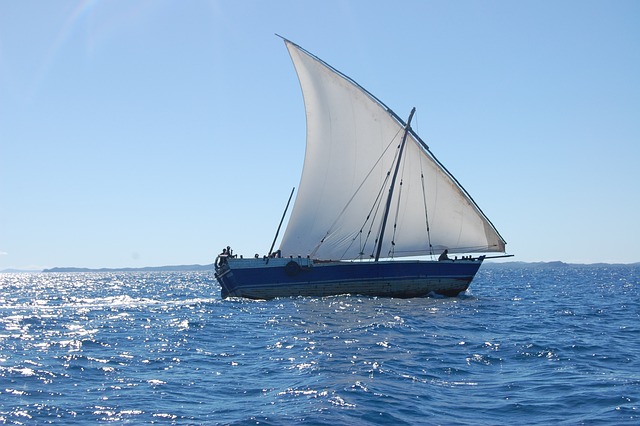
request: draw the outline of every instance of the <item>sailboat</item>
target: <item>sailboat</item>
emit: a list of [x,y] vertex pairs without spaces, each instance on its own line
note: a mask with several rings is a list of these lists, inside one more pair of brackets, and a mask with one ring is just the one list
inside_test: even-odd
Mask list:
[[307,124],[306,152],[297,196],[278,250],[274,251],[275,241],[267,255],[250,258],[234,257],[230,251],[216,259],[215,275],[221,286],[221,296],[260,299],[299,296],[325,296],[345,294],[403,298],[433,295],[455,296],[467,289],[488,253],[505,253],[505,242],[494,226],[459,182],[436,158],[427,145],[410,126],[415,107],[405,121],[381,101],[350,78],[295,43],[283,38],[294,65],[303,93]]

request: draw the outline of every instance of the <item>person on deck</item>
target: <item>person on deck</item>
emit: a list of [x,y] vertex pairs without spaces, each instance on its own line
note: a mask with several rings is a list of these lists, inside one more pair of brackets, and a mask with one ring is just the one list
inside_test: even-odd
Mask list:
[[223,249],[222,253],[217,256],[215,264],[219,267],[227,263],[227,260],[229,256],[229,254],[226,248],[223,248]]
[[448,256],[448,249],[445,249],[443,253],[439,256],[438,260],[441,261],[450,260]]

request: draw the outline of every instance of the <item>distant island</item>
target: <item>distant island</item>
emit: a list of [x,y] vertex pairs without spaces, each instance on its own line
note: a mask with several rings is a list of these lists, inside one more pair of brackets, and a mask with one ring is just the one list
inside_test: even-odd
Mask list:
[[514,261],[506,262],[495,262],[485,261],[482,266],[487,266],[492,267],[496,266],[525,267],[572,267],[595,266],[640,266],[640,262],[630,263],[609,263],[605,262],[587,263],[569,263],[561,261],[533,262]]
[[74,267],[56,267],[42,270],[42,272],[149,272],[172,271],[213,271],[213,264],[205,265],[193,264],[195,265],[175,265],[151,267],[127,268],[101,268],[97,269]]

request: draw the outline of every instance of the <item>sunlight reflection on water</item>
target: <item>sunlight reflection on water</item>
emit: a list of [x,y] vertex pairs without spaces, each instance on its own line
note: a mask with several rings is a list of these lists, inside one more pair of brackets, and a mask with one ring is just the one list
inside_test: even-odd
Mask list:
[[638,267],[589,267],[545,270],[500,266],[481,269],[469,292],[457,298],[384,299],[347,296],[284,299],[269,301],[219,300],[219,288],[211,273],[138,273],[0,274],[0,423],[45,423],[59,418],[67,423],[105,422],[252,423],[280,424],[294,422],[347,424],[355,422],[384,423],[454,423],[462,424],[520,422],[529,423],[579,422],[632,423],[638,421],[640,335]]

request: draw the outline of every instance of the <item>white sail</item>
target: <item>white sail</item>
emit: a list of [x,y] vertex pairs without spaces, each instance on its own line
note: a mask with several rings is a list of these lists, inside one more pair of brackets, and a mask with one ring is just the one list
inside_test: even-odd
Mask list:
[[[404,124],[382,103],[350,79],[293,43],[285,40],[301,84],[307,118],[307,141],[303,172],[296,199],[280,248],[284,256],[310,256],[317,259],[368,259],[374,255],[391,178],[404,132]],[[403,153],[382,245],[381,257],[399,257],[439,253],[446,248],[451,253],[504,252],[505,242],[473,201],[411,131]]]

